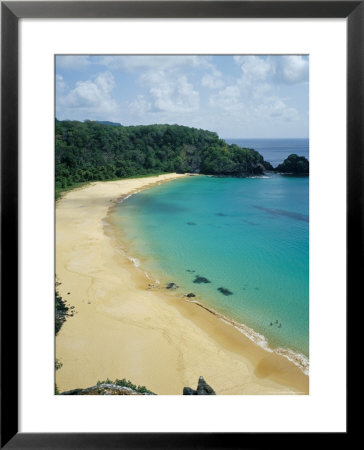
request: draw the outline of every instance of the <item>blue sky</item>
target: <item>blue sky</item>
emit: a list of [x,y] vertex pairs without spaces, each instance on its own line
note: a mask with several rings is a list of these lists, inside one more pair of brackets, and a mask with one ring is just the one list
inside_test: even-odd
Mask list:
[[61,55],[56,57],[56,117],[60,120],[108,120],[127,125],[152,124],[159,123],[178,124],[215,131],[223,138],[297,138],[308,137],[309,109],[308,57],[303,55],[224,55],[220,56],[186,55]]

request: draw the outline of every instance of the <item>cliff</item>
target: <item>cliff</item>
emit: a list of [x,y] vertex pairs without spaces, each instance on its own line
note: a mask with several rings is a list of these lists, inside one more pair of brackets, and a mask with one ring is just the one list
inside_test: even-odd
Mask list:
[[[142,386],[136,386],[124,379],[113,382],[109,380],[97,383],[97,385],[86,388],[80,388],[62,392],[58,395],[157,395]],[[183,387],[183,395],[216,395],[215,391],[206,382],[202,376],[200,376],[198,382],[197,389],[195,390],[189,387]]]

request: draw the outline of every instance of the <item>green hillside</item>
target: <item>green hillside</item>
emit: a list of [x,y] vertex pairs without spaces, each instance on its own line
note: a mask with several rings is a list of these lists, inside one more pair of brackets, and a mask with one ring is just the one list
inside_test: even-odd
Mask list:
[[80,122],[76,121],[55,121],[55,162],[56,192],[68,189],[85,182],[107,180],[152,174],[175,172],[182,173],[186,172],[240,177],[263,173],[265,169],[273,169],[256,150],[241,148],[235,144],[229,145],[214,132],[177,125],[119,126],[112,126],[91,121]]

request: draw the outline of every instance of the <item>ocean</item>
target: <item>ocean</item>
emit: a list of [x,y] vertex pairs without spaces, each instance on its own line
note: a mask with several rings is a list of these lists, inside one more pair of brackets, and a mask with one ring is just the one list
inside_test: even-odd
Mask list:
[[290,154],[295,153],[308,159],[309,159],[309,139],[304,138],[300,139],[245,139],[241,138],[239,139],[223,139],[230,144],[236,144],[242,147],[254,149],[261,153],[265,160],[271,163],[275,167],[286,159]]
[[[244,333],[265,348],[284,354],[304,367],[308,366],[309,350],[309,178],[269,174],[268,176],[251,178],[218,178],[207,176],[192,176],[172,181],[140,192],[125,199],[117,205],[114,215],[115,224],[128,244],[128,254],[139,267],[147,273],[151,280],[158,280],[163,290],[169,282],[177,284],[176,295],[196,294],[191,300],[196,301],[242,326]],[[272,163],[282,159],[285,150],[277,150],[273,159],[261,154]],[[304,154],[296,148],[292,153]]]

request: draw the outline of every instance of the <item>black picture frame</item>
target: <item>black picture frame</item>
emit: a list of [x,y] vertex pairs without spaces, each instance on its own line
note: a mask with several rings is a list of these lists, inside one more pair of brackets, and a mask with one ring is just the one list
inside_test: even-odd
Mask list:
[[[364,1],[237,1],[146,1],[42,2],[5,1],[1,3],[1,448],[12,449],[63,449],[67,448],[92,449],[187,448],[254,448],[271,445],[277,434],[265,433],[58,433],[18,433],[18,425],[18,297],[18,121],[18,23],[21,18],[239,18],[347,18],[347,230],[347,303],[356,301],[364,271],[363,250],[364,185],[363,181],[364,117]],[[280,447],[284,447],[297,434],[279,434]],[[312,435],[305,432],[299,440],[303,444]],[[335,439],[347,438],[349,427],[346,433],[339,433]],[[315,437],[317,444],[319,437],[316,432]]]

